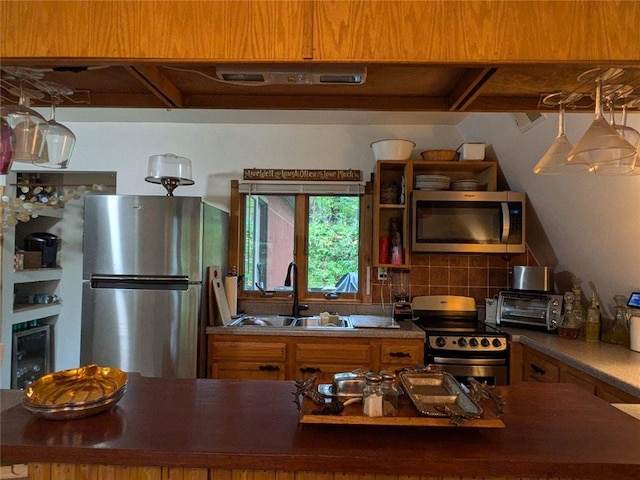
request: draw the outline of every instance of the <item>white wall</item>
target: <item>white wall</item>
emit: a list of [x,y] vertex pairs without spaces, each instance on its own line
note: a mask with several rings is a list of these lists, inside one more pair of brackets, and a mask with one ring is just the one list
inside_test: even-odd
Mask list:
[[[230,179],[242,179],[243,169],[252,167],[297,168],[360,169],[367,181],[376,164],[369,143],[383,138],[407,138],[417,143],[414,155],[417,159],[421,150],[439,148],[456,149],[463,140],[455,125],[363,124],[362,111],[355,117],[357,124],[331,124],[331,114],[317,115],[318,123],[304,112],[273,112],[273,124],[267,112],[260,112],[258,123],[245,114],[246,124],[237,118],[237,112],[228,112],[234,123],[225,123],[224,111],[217,116],[217,123],[188,123],[178,111],[156,111],[153,122],[130,121],[131,110],[85,110],[83,116],[91,121],[68,121],[62,108],[56,118],[73,130],[78,138],[69,169],[76,171],[116,171],[118,178],[117,194],[164,194],[164,189],[159,185],[145,182],[148,157],[155,154],[170,153],[190,158],[193,163],[194,186],[177,188],[174,195],[201,196],[207,202],[228,210]],[[462,118],[459,114],[444,115],[444,123]],[[338,122],[345,117],[341,112],[334,112]],[[95,121],[94,117],[110,118],[110,121]],[[129,121],[117,121],[120,116]]]
[[[557,114],[549,113],[546,120],[521,134],[510,114],[471,114],[459,124],[460,132],[467,141],[483,141],[493,146],[505,175],[512,189],[526,191],[532,202],[559,260],[556,272],[571,272],[581,279],[584,292],[589,299],[592,293],[591,281],[611,313],[614,294],[630,295],[633,290],[640,290],[640,251],[637,246],[640,235],[640,176],[606,177],[583,172],[563,175],[535,175],[531,171],[557,135]],[[592,114],[570,114],[566,115],[566,134],[572,143],[576,144],[594,119]],[[640,115],[630,115],[628,125],[640,130]]]

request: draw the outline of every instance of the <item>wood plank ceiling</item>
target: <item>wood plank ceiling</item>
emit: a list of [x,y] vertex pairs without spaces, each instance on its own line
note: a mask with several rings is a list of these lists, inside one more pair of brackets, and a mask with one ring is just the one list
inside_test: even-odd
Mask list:
[[[582,82],[577,79],[584,72],[600,66],[591,64],[475,65],[471,66],[398,63],[377,63],[350,65],[357,71],[366,71],[366,81],[360,85],[315,85],[284,84],[244,85],[222,82],[216,76],[217,64],[146,63],[142,64],[45,64],[15,65],[39,74],[40,79],[27,79],[25,88],[40,90],[43,82],[53,82],[73,88],[75,94],[64,97],[61,106],[208,109],[253,109],[352,110],[375,111],[528,112],[550,110],[541,100],[546,95],[557,92],[579,92],[585,94],[575,108],[585,112],[593,106],[592,94],[594,87],[593,82]],[[2,103],[17,103],[17,81],[13,78],[11,65],[3,64],[1,75]],[[614,83],[630,85],[634,88],[631,99],[640,95],[640,68],[636,65],[622,65],[624,72]],[[253,64],[256,70],[277,69],[296,72],[310,67],[331,69],[331,65],[316,63],[296,63],[292,64]],[[32,100],[32,106],[49,105],[49,96]],[[341,69],[351,64],[341,64]]]

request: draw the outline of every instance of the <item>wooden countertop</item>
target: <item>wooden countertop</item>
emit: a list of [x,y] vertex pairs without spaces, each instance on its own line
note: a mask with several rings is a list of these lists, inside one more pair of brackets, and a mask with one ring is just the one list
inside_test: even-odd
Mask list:
[[420,475],[545,477],[596,479],[637,479],[640,471],[640,422],[574,385],[526,383],[495,389],[505,400],[504,429],[315,425],[299,424],[297,411],[292,402],[293,382],[171,379],[149,378],[130,374],[128,391],[112,411],[83,419],[67,421],[49,421],[36,418],[17,404],[0,415],[2,462],[47,462],[255,469],[302,471]]

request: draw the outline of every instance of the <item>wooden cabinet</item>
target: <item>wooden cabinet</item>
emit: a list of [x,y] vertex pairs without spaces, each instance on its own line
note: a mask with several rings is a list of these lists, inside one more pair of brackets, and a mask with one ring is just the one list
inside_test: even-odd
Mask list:
[[[48,2],[40,4],[27,1],[2,1],[3,14],[0,18],[0,32],[8,32],[16,22],[24,23],[26,29],[22,32],[29,41],[20,41],[17,35],[0,34],[2,57],[25,58],[51,58],[115,60],[124,59],[164,59],[214,61],[299,61],[311,54],[310,29],[311,21],[309,3],[305,1],[288,1],[284,2],[262,1],[240,2],[234,0],[189,2],[125,2],[115,1],[93,2]],[[164,72],[155,68],[139,71],[141,75],[163,77]],[[52,25],[60,26],[54,42],[45,32]],[[143,28],[145,24],[154,28]]]
[[286,375],[287,343],[278,341],[274,337],[266,338],[255,337],[248,340],[243,337],[227,337],[224,341],[209,342],[209,369],[208,378],[226,379],[231,378],[273,380],[284,380]]
[[521,343],[515,342],[511,344],[511,375],[510,384],[529,381],[572,383],[610,403],[640,403],[640,398],[623,391],[584,372]]
[[339,339],[307,339],[294,345],[295,367],[294,374],[295,378],[301,378],[307,375],[316,373],[320,382],[327,383],[331,382],[335,373],[352,371],[359,368],[370,369],[371,361],[371,349],[367,339],[360,340]]
[[376,345],[376,352],[379,357],[380,370],[387,370],[397,372],[405,368],[417,365],[422,365],[424,362],[424,345],[422,341],[411,341],[403,339],[401,340],[387,340]]
[[424,362],[424,344],[422,339],[393,339],[371,338],[299,336],[208,335],[208,378],[292,380],[316,374],[321,382],[330,383],[335,373],[352,371],[359,368],[372,371],[387,370],[397,371],[408,366],[419,365]]
[[[452,181],[471,179],[479,180],[479,188],[488,191],[495,191],[497,187],[497,178],[498,164],[494,161],[454,161],[444,162],[381,160],[376,163],[374,179],[373,240],[373,266],[403,269],[409,269],[411,265],[411,240],[410,236],[411,214],[410,202],[416,175],[444,175],[450,177]],[[392,225],[399,225],[400,239],[402,251],[402,262],[398,264],[391,264],[391,254],[384,256],[380,254],[381,237],[388,237],[390,251],[393,242]],[[397,191],[397,195],[389,195],[390,191]]]

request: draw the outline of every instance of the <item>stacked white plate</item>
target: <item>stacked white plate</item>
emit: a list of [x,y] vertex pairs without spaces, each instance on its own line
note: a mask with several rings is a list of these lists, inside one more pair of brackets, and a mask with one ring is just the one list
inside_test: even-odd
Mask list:
[[478,189],[479,181],[474,179],[463,180],[455,181],[451,183],[451,190],[460,191],[475,191]]
[[451,178],[447,176],[437,175],[416,175],[415,180],[415,188],[419,190],[448,190],[450,186],[451,182]]

